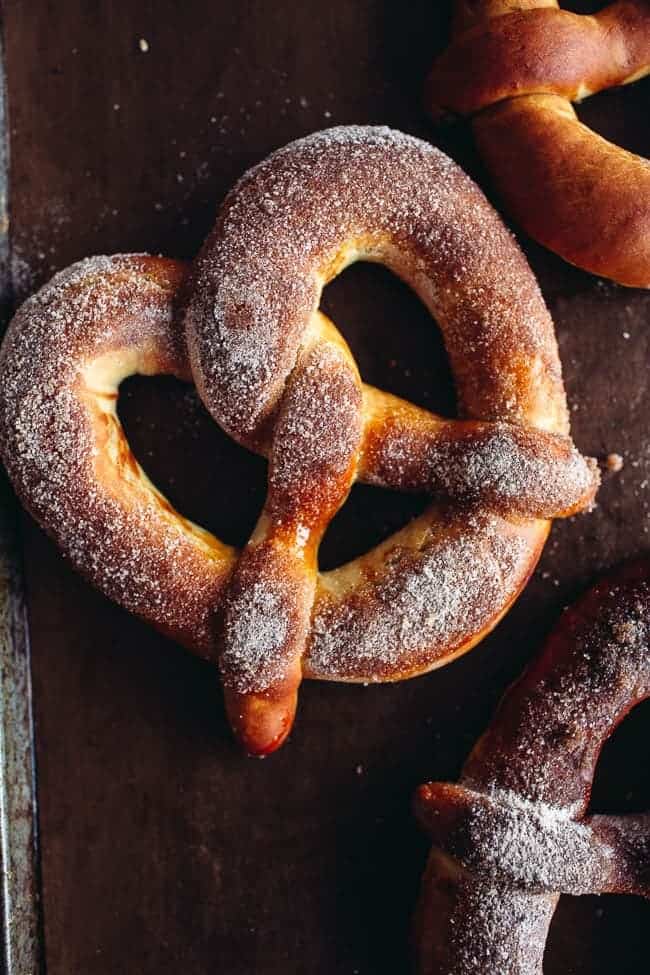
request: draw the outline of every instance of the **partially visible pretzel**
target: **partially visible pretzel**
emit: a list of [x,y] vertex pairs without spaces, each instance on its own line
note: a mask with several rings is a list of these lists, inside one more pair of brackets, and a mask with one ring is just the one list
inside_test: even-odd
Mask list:
[[[287,147],[250,172],[230,194],[188,282],[182,264],[141,256],[92,259],[62,273],[23,306],[10,327],[0,361],[0,447],[9,472],[23,501],[78,568],[107,594],[189,648],[220,664],[231,723],[250,752],[266,753],[279,746],[292,725],[300,676],[349,681],[392,681],[427,671],[470,649],[495,625],[523,587],[539,556],[552,517],[579,511],[592,501],[599,480],[594,463],[582,458],[571,443],[553,325],[523,255],[475,185],[441,152],[422,142],[385,129],[349,129],[319,134]],[[186,314],[194,378],[214,417],[237,441],[269,457],[268,497],[257,527],[242,554],[182,518],[151,485],[129,450],[116,414],[117,385],[132,373],[192,376],[181,328]],[[455,375],[464,420],[445,420],[363,384],[342,335],[317,309],[323,285],[349,262],[359,259],[382,260],[413,285],[441,323]],[[323,531],[356,479],[406,490],[429,491],[437,500],[427,512],[373,551],[332,572],[317,574],[317,550]]]
[[445,112],[471,116],[476,142],[507,211],[533,237],[570,262],[625,285],[650,288],[650,162],[603,139],[579,121],[571,104],[609,87],[631,83],[650,73],[650,0],[619,0],[591,17],[561,10],[555,0],[457,0],[451,45],[435,63],[427,83],[426,101],[435,119]]
[[627,713],[650,694],[650,561],[633,563],[601,582],[561,618],[540,658],[506,694],[490,726],[467,760],[459,785],[431,783],[419,789],[416,808],[434,843],[422,889],[417,926],[420,975],[484,975],[489,972],[513,975],[541,975],[547,933],[560,894],[635,894],[650,898],[650,814],[623,816],[587,816],[593,776],[601,747]]

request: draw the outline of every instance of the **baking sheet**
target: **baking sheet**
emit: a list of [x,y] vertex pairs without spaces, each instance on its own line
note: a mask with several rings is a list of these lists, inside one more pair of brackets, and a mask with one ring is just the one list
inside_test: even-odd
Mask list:
[[[648,548],[650,296],[600,282],[523,241],[556,322],[576,441],[586,454],[622,453],[624,471],[606,478],[595,514],[556,525],[537,574],[498,630],[468,657],[428,677],[388,688],[305,685],[295,733],[284,751],[263,763],[246,761],[230,741],[215,673],[102,599],[67,568],[45,536],[24,516],[20,533],[30,625],[37,751],[44,945],[49,975],[113,975],[117,972],[241,975],[352,975],[391,975],[408,971],[409,925],[427,845],[410,815],[411,794],[421,780],[453,778],[507,684],[533,655],[561,609],[601,570]],[[464,128],[434,132],[420,109],[420,82],[433,55],[444,44],[449,5],[428,0],[332,0],[328,5],[283,0],[133,4],[129,0],[61,1],[56,4],[10,1],[3,4],[12,163],[12,287],[18,300],[69,262],[98,251],[144,250],[191,258],[226,191],[248,166],[290,139],[334,123],[386,122],[439,143],[480,179],[483,175]],[[171,381],[132,382],[125,388],[120,409],[137,457],[182,511],[233,541],[245,540],[263,498],[265,467],[217,432],[187,389]],[[366,380],[432,408],[450,408],[450,391],[439,337],[409,291],[378,268],[354,267],[327,290],[325,306],[351,343]],[[563,899],[550,943],[546,975],[638,975],[646,960],[647,905],[628,898]],[[600,765],[596,807],[629,811],[650,806],[647,746],[650,712],[646,706],[624,725]],[[410,517],[413,501],[358,487],[328,536],[323,555],[328,565],[349,558]],[[611,92],[587,102],[580,112],[598,129],[648,156],[648,82],[624,92]],[[27,656],[21,598],[12,601],[15,640],[7,659],[19,665],[15,746],[22,757],[22,796],[31,795]],[[27,883],[11,868],[10,886],[24,892],[26,952],[35,946],[33,831],[19,815],[15,835]],[[4,518],[15,537],[15,512],[10,503]]]

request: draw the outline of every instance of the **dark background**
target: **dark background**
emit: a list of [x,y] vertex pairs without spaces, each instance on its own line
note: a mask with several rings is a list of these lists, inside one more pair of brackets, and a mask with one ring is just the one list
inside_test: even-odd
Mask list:
[[[32,637],[46,951],[49,975],[217,973],[221,975],[401,975],[409,970],[408,929],[427,846],[409,811],[414,787],[428,778],[454,778],[504,688],[536,650],[561,609],[601,570],[648,548],[650,295],[599,281],[523,240],[556,322],[577,444],[588,454],[622,453],[624,471],[606,477],[595,513],[556,524],[539,569],[518,603],[493,635],[467,657],[427,677],[392,687],[304,685],[296,728],[286,748],[265,762],[246,760],[229,738],[216,674],[109,603],[70,571],[40,531],[25,517],[24,550]],[[10,121],[13,281],[17,301],[70,261],[92,253],[139,250],[192,257],[228,188],[245,168],[288,140],[334,123],[385,122],[439,142],[486,185],[465,128],[435,133],[420,110],[419,89],[427,65],[446,40],[448,4],[424,0],[331,0],[327,3],[287,0],[149,0],[4,0],[3,9]],[[265,465],[231,443],[208,421],[190,391],[170,381],[129,381],[120,411],[139,460],[181,511],[235,542],[244,542],[264,496]],[[357,265],[328,288],[324,304],[353,346],[365,379],[436,409],[453,402],[438,333],[412,295],[384,271]],[[547,951],[547,973],[637,973],[646,967],[650,907],[632,898],[562,899]],[[650,805],[647,741],[650,711],[640,707],[611,741],[600,764],[593,805],[600,810],[638,810]],[[325,539],[323,562],[330,567],[363,550],[409,517],[420,502],[357,487]],[[583,106],[581,116],[601,132],[648,156],[650,81],[628,90],[604,93]]]

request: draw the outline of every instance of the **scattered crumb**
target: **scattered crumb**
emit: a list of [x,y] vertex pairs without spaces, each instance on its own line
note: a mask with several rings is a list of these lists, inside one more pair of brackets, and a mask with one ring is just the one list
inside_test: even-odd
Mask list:
[[606,464],[607,470],[613,473],[618,473],[624,468],[624,459],[619,453],[609,453],[606,458]]
[[138,44],[139,48],[142,53],[145,53],[149,52],[149,45],[148,41],[144,38],[140,38]]
[[364,767],[362,764],[358,764],[356,767],[355,771],[358,776],[361,776],[364,772]]
[[303,95],[299,97],[299,103],[301,107],[305,109],[309,107],[309,102],[307,98]]
[[625,340],[629,340],[631,336],[630,337],[630,333],[626,331],[625,330],[622,334],[622,336]]

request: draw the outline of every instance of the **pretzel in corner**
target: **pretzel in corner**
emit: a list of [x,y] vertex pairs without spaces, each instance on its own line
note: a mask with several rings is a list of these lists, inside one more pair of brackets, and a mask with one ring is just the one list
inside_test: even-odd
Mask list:
[[572,104],[604,89],[637,81],[650,72],[650,2],[646,0],[618,0],[591,17],[562,10],[556,0],[456,0],[451,44],[434,64],[426,85],[426,105],[435,119],[449,113],[471,116],[476,141],[504,207],[528,234],[575,265],[630,287],[650,288],[650,165],[648,161],[607,141],[579,121]]
[[467,760],[459,784],[428,783],[417,792],[416,811],[434,843],[423,884],[416,926],[420,975],[485,975],[489,972],[513,975],[542,975],[544,949],[551,920],[561,894],[636,894],[650,899],[650,815],[587,815],[593,778],[601,747],[630,710],[650,696],[650,561],[646,559],[628,565],[598,584],[562,616],[540,657],[506,695],[488,729]]

